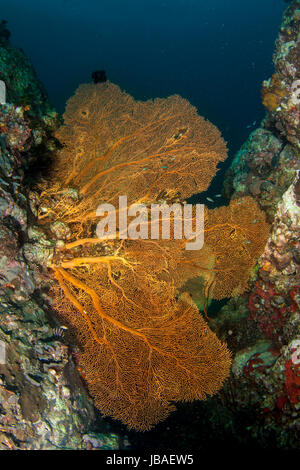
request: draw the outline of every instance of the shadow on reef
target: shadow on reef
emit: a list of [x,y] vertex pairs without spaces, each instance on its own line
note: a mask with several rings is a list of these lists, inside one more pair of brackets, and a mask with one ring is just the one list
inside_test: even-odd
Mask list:
[[237,416],[234,409],[227,409],[219,403],[215,397],[204,402],[182,403],[177,404],[177,410],[163,422],[158,424],[154,429],[144,433],[132,431],[108,418],[104,419],[110,424],[110,431],[127,437],[131,445],[129,450],[151,452],[167,452],[171,451],[182,452],[216,450],[248,450],[276,449],[276,438],[272,431],[267,435],[261,421],[260,439],[253,438],[247,429],[257,424],[257,417],[250,406],[239,410]]

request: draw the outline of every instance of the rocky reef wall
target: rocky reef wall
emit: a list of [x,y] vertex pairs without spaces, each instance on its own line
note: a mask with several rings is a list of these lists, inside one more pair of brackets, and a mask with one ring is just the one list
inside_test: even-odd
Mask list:
[[227,174],[224,185],[224,194],[229,198],[238,198],[245,195],[251,195],[266,213],[269,221],[272,225],[270,236],[263,254],[259,259],[247,294],[230,300],[222,310],[217,320],[219,332],[222,338],[227,341],[234,354],[231,376],[224,390],[223,405],[228,408],[234,408],[236,417],[248,410],[248,427],[243,439],[255,439],[263,447],[300,448],[300,235],[300,158],[300,70],[299,66],[300,50],[300,1],[292,1],[285,12],[275,47],[273,59],[275,71],[271,78],[263,82],[262,99],[267,113],[259,128],[253,131],[236,156]]
[[55,247],[35,225],[35,208],[38,202],[38,194],[31,190],[34,179],[33,171],[42,171],[47,165],[48,157],[56,146],[53,133],[61,120],[48,100],[47,95],[30,62],[22,50],[10,45],[6,22],[1,22],[0,27],[0,69],[1,91],[0,118],[0,331],[0,450],[75,449],[119,449],[119,436],[110,433],[104,424],[102,433],[93,434],[93,425],[95,421],[94,407],[85,390],[76,368],[76,357],[72,355],[64,339],[64,330],[49,312],[52,303],[48,293],[47,261]]

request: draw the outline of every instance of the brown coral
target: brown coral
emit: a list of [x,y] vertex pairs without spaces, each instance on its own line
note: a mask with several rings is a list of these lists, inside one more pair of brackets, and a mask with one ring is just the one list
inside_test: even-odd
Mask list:
[[[215,173],[217,163],[226,157],[226,146],[217,129],[198,115],[189,103],[178,96],[139,103],[111,83],[94,85],[82,85],[68,103],[63,126],[57,134],[64,146],[54,165],[52,180],[61,182],[44,191],[44,204],[50,208],[44,217],[69,223],[73,237],[56,256],[51,267],[57,282],[53,289],[56,307],[74,333],[82,350],[80,361],[90,392],[101,411],[139,430],[149,429],[174,409],[173,401],[202,399],[218,390],[229,373],[230,353],[205,323],[184,287],[192,277],[201,281],[205,297],[223,298],[245,290],[252,265],[266,238],[267,226],[256,204],[249,198],[233,202],[230,206],[206,213],[205,231],[206,243],[202,250],[186,251],[184,240],[117,240],[104,243],[95,236],[96,208],[102,201],[117,205],[118,195],[127,195],[129,202],[181,201],[192,194],[206,189]],[[79,198],[64,189],[68,185],[76,189]]]
[[284,87],[282,83],[278,74],[273,74],[272,78],[271,78],[270,82],[264,81],[263,84],[261,94],[262,92],[262,97],[264,106],[271,112],[276,110],[283,98],[287,95],[287,91]]

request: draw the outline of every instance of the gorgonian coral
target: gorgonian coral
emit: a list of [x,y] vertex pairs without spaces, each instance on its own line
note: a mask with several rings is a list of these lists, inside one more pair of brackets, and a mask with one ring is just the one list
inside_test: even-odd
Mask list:
[[210,123],[198,115],[195,108],[179,96],[140,102],[120,90],[116,85],[108,83],[81,85],[67,104],[63,125],[56,134],[63,146],[55,160],[49,186],[43,193],[43,211],[40,222],[54,221],[68,224],[69,239],[56,254],[50,269],[57,282],[53,288],[55,307],[74,334],[81,348],[80,363],[90,392],[97,407],[105,414],[121,420],[130,427],[140,430],[148,429],[167,416],[174,407],[174,402],[203,399],[219,390],[228,374],[230,366],[230,352],[210,329],[187,292],[190,279],[198,279],[204,298],[224,298],[244,291],[252,268],[265,243],[268,227],[260,210],[250,197],[232,202],[230,206],[206,212],[204,229],[205,245],[201,250],[185,251],[186,240],[175,239],[172,230],[170,240],[154,239],[129,240],[118,233],[115,240],[100,240],[94,232],[98,221],[96,210],[100,203],[118,204],[119,196],[126,195],[129,203],[177,202],[181,204],[186,198],[207,188],[216,171],[217,164],[226,158],[226,146],[218,130]]

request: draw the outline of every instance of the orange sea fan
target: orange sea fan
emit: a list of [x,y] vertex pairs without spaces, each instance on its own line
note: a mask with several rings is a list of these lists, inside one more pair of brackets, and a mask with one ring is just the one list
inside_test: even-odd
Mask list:
[[257,258],[260,253],[262,253],[269,233],[269,226],[266,221],[265,215],[259,208],[255,200],[250,197],[243,197],[245,198],[232,200],[229,206],[225,206],[212,210],[207,210],[205,216],[205,244],[210,247],[215,256],[215,264],[213,270],[215,274],[215,283],[214,288],[211,292],[211,296],[215,299],[222,299],[228,297],[233,297],[243,293],[247,288],[248,280]]
[[109,415],[138,430],[147,430],[164,418],[175,408],[172,402],[205,399],[207,395],[215,393],[221,386],[229,371],[230,361],[230,353],[226,347],[208,327],[195,306],[190,302],[185,302],[183,297],[178,301],[175,297],[175,287],[166,272],[163,281],[143,265],[143,256],[140,265],[127,265],[116,259],[112,260],[110,265],[93,264],[91,268],[81,267],[71,271],[67,266],[54,268],[55,276],[59,283],[59,287],[54,287],[56,304],[64,319],[71,327],[82,349],[79,363],[84,372],[88,387],[96,405],[104,415]]
[[82,197],[81,202],[64,214],[66,220],[82,222],[95,218],[95,211],[98,205],[103,202],[118,205],[118,195],[127,195],[129,205],[134,202],[148,203],[162,199],[167,200],[183,200],[196,193],[206,190],[216,172],[216,165],[226,158],[227,152],[225,143],[216,127],[198,115],[196,109],[184,99],[177,95],[164,99],[149,100],[145,102],[136,101],[114,84],[107,82],[95,85],[91,84],[81,85],[73,96],[68,102],[64,116],[64,125],[57,131],[57,136],[64,146],[58,155],[54,168],[54,180],[59,180],[63,186],[76,187]]
[[81,349],[80,366],[84,372],[88,387],[96,405],[102,412],[138,430],[147,430],[167,416],[177,401],[203,399],[219,390],[228,374],[230,366],[230,352],[209,328],[187,293],[189,279],[199,279],[203,295],[219,299],[245,291],[251,269],[266,240],[268,227],[256,203],[250,198],[232,202],[230,206],[206,212],[204,229],[205,245],[201,250],[185,251],[185,240],[112,240],[104,243],[95,236],[96,208],[102,201],[117,205],[119,195],[127,195],[128,203],[181,202],[194,193],[206,190],[215,173],[217,164],[226,158],[226,146],[216,127],[198,115],[194,107],[178,96],[139,103],[110,82],[102,84],[81,85],[67,105],[64,122],[57,135],[63,146],[54,163],[49,188],[43,192],[43,207],[49,208],[43,215],[43,222],[57,220],[69,224],[71,237],[54,257],[51,269],[57,282],[53,287],[54,305],[73,333]]

